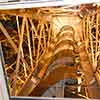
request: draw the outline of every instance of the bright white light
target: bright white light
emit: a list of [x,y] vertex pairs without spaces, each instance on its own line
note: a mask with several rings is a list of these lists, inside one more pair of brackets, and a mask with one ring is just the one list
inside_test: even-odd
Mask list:
[[100,3],[100,0],[62,0],[67,4],[75,5],[80,4],[93,3]]

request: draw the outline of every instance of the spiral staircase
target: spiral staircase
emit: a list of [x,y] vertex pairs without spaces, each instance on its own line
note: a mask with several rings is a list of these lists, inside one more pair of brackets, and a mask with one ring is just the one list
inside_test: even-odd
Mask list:
[[15,10],[17,9],[9,10],[0,10],[1,15],[0,18],[0,42],[1,46],[0,46],[4,60],[3,64],[7,75],[7,82],[10,94],[11,97],[17,96],[42,97],[47,98],[45,97],[58,98],[83,98],[87,99],[91,98],[96,99],[100,98],[100,87],[99,89],[100,83],[100,73],[99,62],[100,54],[99,56],[100,40],[100,34],[99,36],[100,28],[99,21],[100,15],[100,7],[95,4],[85,4],[69,8],[60,6],[58,7],[46,7],[21,9]]

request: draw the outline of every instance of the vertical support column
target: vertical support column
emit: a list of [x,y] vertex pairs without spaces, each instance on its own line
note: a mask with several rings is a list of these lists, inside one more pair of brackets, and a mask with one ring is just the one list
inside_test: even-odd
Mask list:
[[2,52],[1,43],[0,46],[0,100],[9,100],[8,89],[7,91],[7,86],[5,78],[7,76],[5,76],[3,67],[2,62]]

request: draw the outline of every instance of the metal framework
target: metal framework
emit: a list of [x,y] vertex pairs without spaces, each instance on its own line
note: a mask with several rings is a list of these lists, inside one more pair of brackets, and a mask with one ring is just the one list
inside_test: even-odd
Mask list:
[[[99,62],[100,56],[99,52],[100,46],[100,19],[99,21],[100,15],[100,9],[99,5],[93,4],[83,5],[79,5],[76,7],[72,7],[72,5],[64,7],[65,3],[61,1],[50,1],[46,2],[28,1],[21,1],[23,2],[1,3],[0,6],[0,13],[0,29],[1,31],[0,40],[3,51],[5,62],[4,66],[6,71],[8,80],[8,84],[11,96],[43,96],[46,90],[53,85],[58,81],[67,79],[72,78],[77,79],[77,85],[74,84],[75,88],[74,94],[76,94],[81,97],[86,98],[94,98],[99,97],[100,90],[98,88],[97,82],[100,86],[100,70],[99,66],[100,66]],[[21,9],[23,6],[28,9]],[[4,7],[7,5],[8,9]],[[11,24],[16,26],[10,26]],[[95,91],[96,95],[93,94]],[[46,85],[44,88],[44,84]]]

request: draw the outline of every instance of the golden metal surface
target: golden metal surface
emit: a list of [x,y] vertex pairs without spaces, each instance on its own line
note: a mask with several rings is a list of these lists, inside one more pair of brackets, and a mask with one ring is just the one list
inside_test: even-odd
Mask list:
[[[5,62],[5,69],[7,73],[8,77],[8,82],[10,93],[10,95],[19,95],[23,96],[30,95],[34,96],[42,94],[40,90],[43,83],[48,86],[44,87],[43,91],[45,91],[49,85],[50,86],[60,80],[66,79],[70,77],[77,78],[77,71],[81,71],[84,75],[82,83],[83,84],[85,85],[88,92],[87,96],[91,98],[95,98],[99,95],[93,95],[93,93],[90,88],[88,90],[88,86],[92,85],[95,90],[95,92],[100,93],[100,90],[95,88],[98,85],[94,85],[92,84],[96,83],[100,84],[100,75],[99,70],[100,62],[99,64],[100,48],[100,19],[100,10],[98,6],[94,7],[91,3],[90,5],[82,5],[76,8],[70,8],[68,9],[60,7],[42,8],[11,10],[0,11],[0,20],[1,18],[0,25],[0,42],[1,42],[4,54]],[[10,22],[12,25],[15,21],[14,26],[16,23],[16,25],[15,29],[6,24],[3,23],[6,22],[4,23]],[[66,72],[70,73],[64,76],[64,73],[68,73]],[[56,73],[57,74],[53,77],[54,73]],[[73,73],[74,70],[74,75]],[[60,76],[61,73],[61,78]]]

